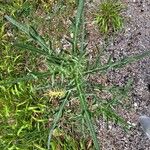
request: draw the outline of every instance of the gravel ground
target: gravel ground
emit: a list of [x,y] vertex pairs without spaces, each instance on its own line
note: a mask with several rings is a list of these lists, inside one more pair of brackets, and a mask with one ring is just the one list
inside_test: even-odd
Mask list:
[[[128,79],[133,78],[133,88],[131,92],[131,110],[119,110],[118,112],[127,120],[134,126],[128,133],[124,132],[123,129],[110,123],[109,129],[106,128],[105,122],[99,120],[99,137],[101,141],[102,150],[150,150],[150,141],[143,132],[138,122],[139,116],[144,115],[150,116],[150,58],[146,58],[141,61],[135,63],[131,65],[129,65],[122,69],[110,71],[107,75],[107,77],[111,83],[120,86],[125,84]],[[105,56],[103,57],[107,58],[108,54],[113,53],[114,61],[115,61],[126,56],[130,56],[135,54],[139,54],[145,51],[150,50],[150,0],[124,0],[127,6],[127,10],[123,13],[126,17],[126,21],[125,25],[124,30],[120,33],[111,41],[110,41],[109,45],[106,49]],[[99,33],[92,23],[88,27],[89,34],[90,44],[89,48],[93,48],[95,44],[99,45],[103,45],[103,41]],[[95,3],[90,3],[90,9],[96,7],[97,0],[95,0]]]

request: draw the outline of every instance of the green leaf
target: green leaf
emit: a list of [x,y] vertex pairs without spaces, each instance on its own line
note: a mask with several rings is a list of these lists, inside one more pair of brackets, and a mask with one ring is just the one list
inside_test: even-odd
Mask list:
[[75,23],[75,28],[73,38],[73,54],[75,52],[76,54],[77,50],[77,46],[78,38],[78,34],[81,23],[82,13],[83,15],[84,1],[86,0],[80,0],[79,3],[76,16]]
[[44,39],[43,40],[42,36],[40,36],[36,30],[35,31],[34,27],[30,26],[29,30],[29,34],[41,47],[46,51],[50,52],[50,50]]
[[42,50],[35,47],[34,46],[25,44],[18,43],[13,46],[16,46],[22,49],[27,50],[31,50],[29,51],[33,52],[43,55],[47,57],[48,55],[48,53],[44,51],[42,51]]
[[24,81],[28,81],[33,80],[44,78],[50,75],[52,73],[50,72],[42,72],[44,73],[36,72],[30,72],[29,74],[21,78],[19,78],[12,80],[8,81],[10,80],[2,81],[0,81],[0,85],[4,85],[13,84]]
[[96,149],[96,150],[100,150],[100,148],[98,140],[96,134],[95,129],[92,123],[92,119],[91,119],[87,104],[84,92],[83,93],[83,88],[81,82],[82,79],[80,75],[77,75],[76,80],[75,78],[75,82],[79,96],[80,100],[80,104],[83,111],[85,115],[85,119],[91,135],[93,140],[94,145]]
[[116,62],[110,64],[106,64],[99,68],[93,69],[86,72],[85,73],[85,74],[92,73],[100,71],[100,72],[105,71],[107,71],[109,69],[115,68],[113,69],[121,68],[126,65],[142,59],[146,57],[149,57],[150,55],[150,51],[147,51],[142,54],[140,54],[126,58],[124,58]]
[[68,100],[68,98],[70,95],[70,90],[66,95],[66,97],[64,98],[62,103],[56,116],[54,119],[53,124],[50,129],[50,132],[49,133],[47,147],[48,145],[48,150],[50,150],[50,143],[53,132],[53,131],[55,128],[59,120],[62,115],[62,110],[63,112],[64,107],[66,104]]
[[22,25],[24,24],[19,23],[12,18],[7,15],[5,15],[5,17],[6,19],[17,27],[25,33],[29,35],[29,27]]
[[45,41],[32,26],[28,27],[24,25],[23,25],[20,23],[16,21],[12,18],[6,15],[5,14],[5,18],[10,22],[21,30],[28,35],[38,43],[45,51],[50,52],[50,50],[48,46]]

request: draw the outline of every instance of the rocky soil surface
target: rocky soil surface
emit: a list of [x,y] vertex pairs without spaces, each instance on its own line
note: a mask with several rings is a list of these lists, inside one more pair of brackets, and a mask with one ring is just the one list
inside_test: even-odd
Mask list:
[[[139,116],[144,115],[150,116],[150,58],[146,58],[142,60],[127,66],[122,69],[114,70],[110,71],[107,75],[107,77],[111,83],[121,86],[125,84],[128,79],[133,79],[133,88],[131,92],[131,108],[128,110],[118,110],[119,114],[120,114],[134,126],[131,130],[126,133],[123,129],[110,123],[108,130],[106,127],[106,123],[102,121],[99,121],[99,137],[101,141],[102,150],[150,150],[150,141],[142,130],[139,124]],[[126,56],[131,56],[137,54],[141,54],[142,52],[150,50],[150,0],[124,0],[125,5],[126,4],[127,8],[124,13],[125,19],[126,20],[124,29],[110,41],[109,45],[106,49],[105,53],[105,57],[107,57],[109,53],[113,53],[113,57],[114,61],[116,61]],[[91,42],[90,45],[93,48],[96,43],[100,46],[104,44],[102,39],[98,31],[93,24],[89,25],[88,24],[88,28],[90,36],[89,37]],[[96,0],[88,5],[89,9],[96,8],[97,4],[100,2]]]

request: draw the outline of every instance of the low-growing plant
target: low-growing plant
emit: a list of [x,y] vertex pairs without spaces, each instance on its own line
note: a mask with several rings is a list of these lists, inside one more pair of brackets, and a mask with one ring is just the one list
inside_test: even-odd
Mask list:
[[[94,120],[95,114],[104,116],[108,120],[112,120],[118,123],[122,126],[127,126],[126,122],[115,112],[115,107],[121,103],[120,99],[126,99],[125,95],[127,88],[125,87],[121,88],[111,87],[107,87],[99,83],[93,82],[90,81],[90,76],[97,73],[104,73],[111,69],[121,68],[125,65],[150,55],[150,51],[145,52],[145,53],[120,60],[116,62],[112,61],[111,57],[109,58],[107,63],[102,65],[101,61],[98,55],[96,59],[91,63],[89,59],[89,54],[87,50],[87,45],[85,37],[84,6],[85,1],[79,1],[77,12],[75,19],[72,19],[73,29],[73,38],[67,39],[70,43],[72,47],[65,49],[61,49],[59,52],[52,48],[51,44],[52,44],[49,40],[44,38],[31,26],[24,25],[16,21],[12,18],[6,15],[5,18],[13,24],[30,37],[30,40],[25,43],[14,43],[14,46],[21,50],[28,50],[32,52],[36,55],[42,55],[46,61],[47,67],[47,71],[43,72],[36,72],[30,71],[26,76],[15,79],[17,80],[10,81],[4,80],[0,82],[0,86],[4,89],[5,85],[19,84],[20,82],[27,83],[32,80],[36,83],[32,89],[33,89],[42,93],[44,92],[43,97],[47,96],[47,102],[43,105],[34,106],[35,97],[34,99],[31,95],[30,105],[29,109],[27,104],[23,111],[19,105],[19,113],[23,113],[23,118],[26,113],[31,113],[30,126],[27,126],[22,123],[22,125],[16,133],[12,133],[10,135],[12,138],[15,134],[18,139],[16,142],[14,139],[10,142],[11,146],[15,146],[15,143],[18,142],[20,147],[27,140],[32,143],[31,137],[35,139],[34,143],[36,148],[41,149],[45,149],[45,134],[49,127],[50,129],[48,137],[47,148],[49,149],[53,147],[51,143],[55,137],[55,130],[62,131],[58,128],[64,127],[70,120],[74,122],[80,122],[80,126],[78,130],[81,128],[83,134],[87,133],[86,126],[89,131],[93,141],[94,146],[96,150],[100,150],[100,143],[97,138],[95,124]],[[108,101],[106,99],[102,98],[100,93],[101,93],[106,91],[112,94]],[[49,107],[51,101],[51,107],[55,107],[55,110],[53,112],[53,118],[50,118]],[[63,121],[64,125],[59,125],[59,121],[64,119],[62,118],[65,116],[69,117],[67,121]],[[24,130],[29,131],[29,135],[26,135],[26,137],[20,137]],[[41,126],[45,127],[37,133],[33,133],[35,128],[40,129],[40,125]],[[37,81],[47,78],[46,80],[38,85],[37,86]],[[36,139],[37,134],[41,134],[41,137],[37,142]],[[74,112],[74,116],[70,117],[67,116],[72,111]],[[8,110],[9,109],[5,108],[5,115],[8,115]],[[119,97],[115,96],[118,92]],[[32,45],[36,42],[36,46]],[[57,89],[57,93],[55,93],[55,89]],[[72,102],[74,107],[71,106]],[[5,144],[5,141],[2,143]],[[10,148],[9,146],[6,148]]]
[[107,34],[111,32],[114,32],[120,30],[123,26],[123,24],[124,20],[122,15],[121,14],[121,13],[124,8],[123,4],[120,1],[116,0],[104,0],[99,4],[99,8],[98,13],[97,11],[95,18],[97,26],[98,25],[100,32],[104,33],[102,34]]
[[[58,97],[54,94],[57,90],[59,94],[60,89],[54,88],[50,90],[46,90],[42,96],[40,93],[42,91],[37,89],[43,89],[43,87],[36,88],[39,92],[33,93],[33,90],[37,85],[40,86],[49,82],[46,77],[44,80],[32,81],[24,82],[20,82],[13,84],[0,86],[0,120],[1,124],[0,129],[0,149],[46,149],[46,142],[48,130],[48,125],[51,119],[51,116],[58,111],[57,105],[57,100],[53,101]],[[26,43],[27,39],[25,35],[19,33],[17,28],[13,28],[9,27],[9,24],[5,22],[4,18],[2,17],[0,19],[0,53],[1,57],[0,62],[0,81],[8,80],[12,80],[17,77],[22,73],[30,72],[30,70],[34,71],[44,69],[41,62],[45,61],[38,54],[38,58],[35,59],[35,55],[29,51],[21,51],[12,46],[15,36],[22,42]],[[36,1],[32,2],[29,0],[26,1],[20,1],[20,6],[18,7],[18,1],[14,1],[0,2],[1,9],[0,11],[1,17],[5,14],[10,14],[16,19],[27,22],[32,18],[30,24],[34,24],[33,23],[35,19],[40,27],[38,19],[33,16],[33,7],[35,13],[35,9]],[[55,150],[59,148],[63,150],[66,146],[71,149],[75,149],[85,147],[87,142],[84,142],[83,139],[78,140],[77,135],[74,135],[69,132],[62,132],[64,133],[60,136],[53,134],[53,138],[50,144],[51,149]],[[41,25],[46,25],[45,22],[41,21]],[[61,14],[63,14],[65,10],[61,10]],[[58,20],[60,17],[55,14],[54,19],[56,15]],[[53,103],[49,105],[49,101]]]

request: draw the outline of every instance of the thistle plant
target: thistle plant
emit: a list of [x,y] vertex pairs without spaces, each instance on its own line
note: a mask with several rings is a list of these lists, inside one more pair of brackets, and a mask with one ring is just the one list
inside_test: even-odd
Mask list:
[[122,17],[121,13],[124,8],[123,4],[122,4],[117,0],[106,0],[102,1],[99,5],[99,9],[97,13],[96,14],[95,21],[96,19],[96,24],[98,25],[100,32],[104,33],[102,34],[107,34],[111,32],[114,32],[120,30],[123,26],[123,15]]
[[[80,117],[82,126],[84,131],[86,125],[88,129],[93,141],[94,146],[96,150],[100,150],[100,143],[97,138],[95,125],[94,118],[95,114],[104,116],[109,119],[114,121],[121,125],[126,125],[126,122],[114,111],[117,104],[119,104],[117,96],[112,97],[113,100],[108,102],[104,100],[100,99],[99,95],[95,91],[99,91],[106,90],[113,94],[113,93],[120,92],[119,95],[125,95],[126,87],[124,87],[124,90],[112,87],[106,87],[100,84],[94,83],[89,82],[89,76],[98,73],[102,73],[106,72],[111,69],[121,68],[125,65],[134,61],[139,60],[146,56],[150,56],[150,51],[146,52],[142,54],[123,59],[116,62],[113,62],[110,57],[109,61],[105,64],[102,65],[100,62],[99,57],[95,59],[94,65],[89,62],[89,55],[87,50],[87,46],[85,36],[84,8],[85,0],[79,1],[76,15],[75,20],[72,21],[73,25],[73,38],[70,37],[69,41],[72,47],[67,51],[63,49],[59,52],[53,49],[51,45],[49,40],[44,38],[31,26],[23,25],[12,18],[8,16],[5,16],[6,19],[22,31],[29,36],[32,41],[25,43],[15,43],[14,46],[21,50],[28,50],[36,54],[41,55],[45,58],[47,66],[47,71],[43,72],[33,72],[31,71],[25,76],[12,81],[1,81],[0,83],[1,87],[2,85],[18,83],[33,80],[37,81],[44,78],[50,78],[49,83],[50,88],[54,87],[63,87],[63,91],[66,93],[58,97],[60,105],[59,109],[52,120],[52,122],[48,136],[47,148],[50,149],[51,145],[50,144],[54,135],[54,132],[58,126],[60,118],[65,114],[65,107],[71,102],[73,98],[80,103],[80,111],[76,114]],[[90,96],[92,100],[92,108],[90,102],[87,100]],[[48,95],[54,94],[51,89],[49,89]],[[36,89],[44,89],[44,86],[40,87],[33,87]],[[36,41],[36,47],[34,45]]]

